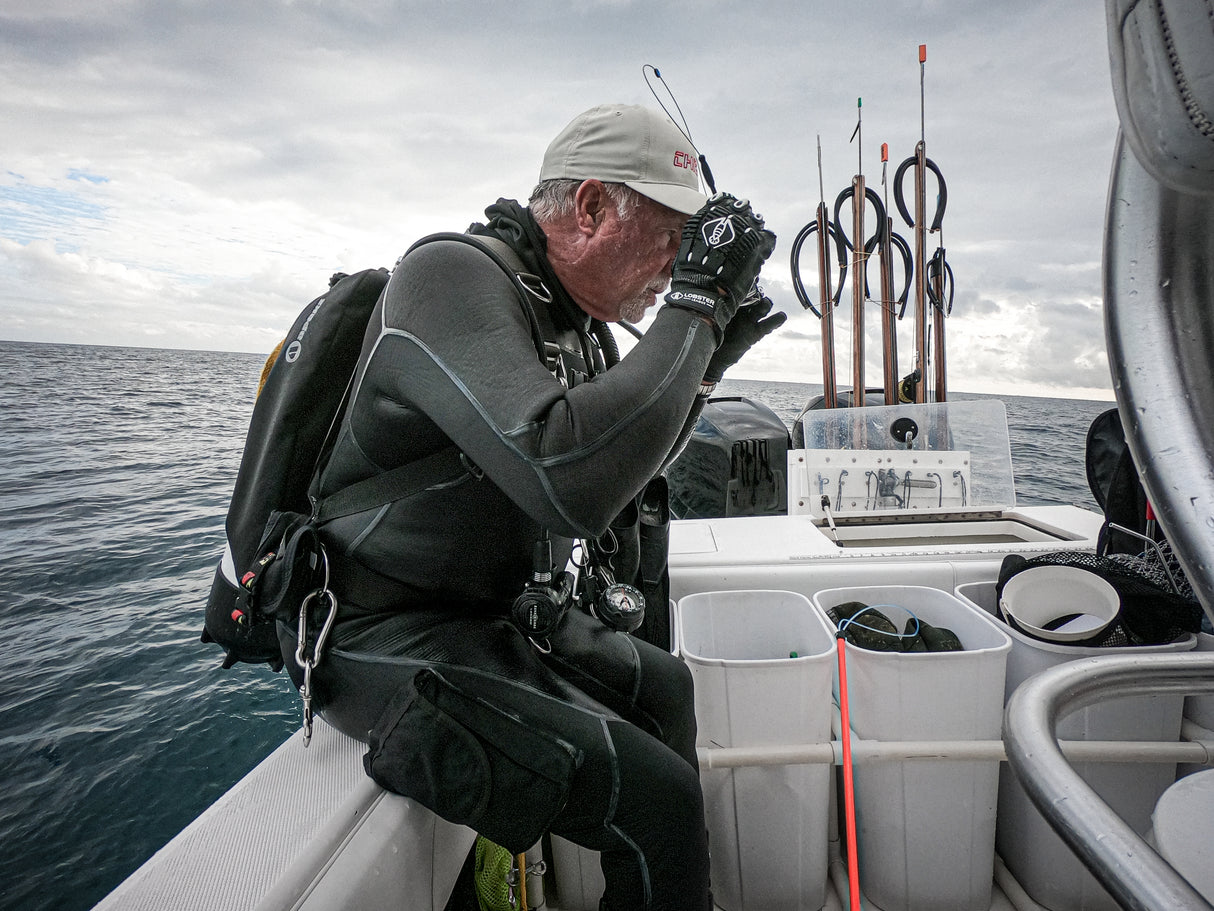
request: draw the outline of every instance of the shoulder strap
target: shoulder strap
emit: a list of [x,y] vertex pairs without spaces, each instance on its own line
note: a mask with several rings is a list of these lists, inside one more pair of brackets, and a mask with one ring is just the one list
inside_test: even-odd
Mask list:
[[450,232],[441,232],[424,237],[410,247],[405,256],[427,243],[439,240],[461,242],[480,249],[504,271],[514,284],[521,304],[528,319],[533,341],[541,361],[545,361],[545,342],[539,319],[532,304],[533,299],[545,306],[553,302],[552,294],[539,276],[529,272],[519,256],[507,243],[498,238],[484,235],[473,235]]
[[[318,525],[342,517],[392,503],[439,483],[454,480],[467,473],[478,474],[480,470],[452,444],[423,458],[359,481],[335,492],[327,497],[314,500],[311,519]],[[551,294],[538,276],[527,271],[522,261],[509,245],[497,238],[453,233],[431,234],[411,246],[405,256],[425,243],[437,240],[449,240],[467,243],[481,250],[511,278],[529,322],[534,343],[541,361],[545,363],[545,345],[539,322],[531,302],[533,298],[543,304],[551,303]],[[312,484],[317,486],[322,465],[317,465]]]
[[319,525],[338,518],[392,503],[444,481],[452,481],[469,472],[471,463],[463,457],[458,448],[452,445],[423,458],[359,481],[319,500],[314,507],[312,521]]

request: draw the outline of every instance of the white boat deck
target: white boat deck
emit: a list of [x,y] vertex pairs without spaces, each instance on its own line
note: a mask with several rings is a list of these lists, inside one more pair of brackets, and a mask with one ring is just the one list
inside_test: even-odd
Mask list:
[[471,830],[447,823],[403,797],[384,791],[364,774],[361,757],[366,747],[317,720],[311,745],[306,748],[298,731],[95,907],[99,911],[244,911],[400,908],[404,899],[411,908],[442,908],[475,836]]
[[[471,830],[446,823],[407,799],[385,792],[367,778],[361,768],[363,745],[333,730],[318,718],[311,747],[305,749],[298,732],[97,906],[97,911],[184,911],[300,909],[369,909],[401,907],[402,895],[411,909],[441,909],[475,837]],[[546,859],[550,870],[543,885],[531,880],[530,896],[540,895],[549,911],[597,911],[597,894],[602,885],[596,854],[565,844]],[[996,856],[989,911],[1036,911],[1040,909]],[[837,833],[832,833],[829,849],[829,877],[822,911],[848,908],[848,884]],[[863,907],[869,911],[883,911],[865,897]],[[293,829],[293,837],[281,838],[283,828]]]

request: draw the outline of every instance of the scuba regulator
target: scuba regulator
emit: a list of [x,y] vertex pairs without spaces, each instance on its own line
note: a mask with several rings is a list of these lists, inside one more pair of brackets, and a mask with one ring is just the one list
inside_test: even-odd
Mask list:
[[607,560],[598,547],[587,543],[582,546],[586,556],[575,597],[573,576],[567,571],[553,573],[550,535],[545,529],[535,545],[532,578],[512,603],[511,618],[520,631],[537,644],[555,631],[568,608],[575,600],[587,612],[613,631],[631,633],[640,627],[644,620],[645,598],[641,591],[633,585],[616,581]]
[[512,620],[524,634],[533,639],[545,639],[556,629],[571,601],[573,578],[567,571],[553,574],[550,536],[546,528],[535,546],[532,578],[526,585],[522,593],[516,597],[511,609]]

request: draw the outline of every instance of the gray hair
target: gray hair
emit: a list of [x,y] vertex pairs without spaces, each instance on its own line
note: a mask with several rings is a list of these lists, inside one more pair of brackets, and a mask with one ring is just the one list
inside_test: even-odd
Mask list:
[[[584,181],[579,179],[547,179],[537,184],[530,195],[529,208],[534,218],[540,222],[550,222],[559,218],[572,216],[575,211],[575,195],[578,188]],[[628,220],[640,204],[642,195],[623,184],[604,182],[605,191],[615,204],[622,220]]]

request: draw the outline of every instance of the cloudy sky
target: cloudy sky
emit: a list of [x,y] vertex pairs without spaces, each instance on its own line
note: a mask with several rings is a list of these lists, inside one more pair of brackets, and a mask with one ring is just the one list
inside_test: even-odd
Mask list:
[[[820,196],[815,137],[821,136],[826,201],[831,202],[862,165],[869,186],[883,196],[880,143],[890,144],[890,174],[914,149],[920,130],[919,44],[926,43],[926,143],[949,186],[943,238],[957,287],[948,333],[951,390],[1111,398],[1100,305],[1100,259],[1104,202],[1116,131],[1102,3],[1031,0],[1013,2],[801,0],[513,0],[501,2],[355,0],[8,0],[0,15],[0,339],[267,352],[333,272],[391,264],[414,239],[436,230],[462,230],[499,196],[526,199],[548,140],[576,113],[602,101],[654,104],[641,71],[647,62],[660,68],[721,188],[751,199],[781,240],[763,276],[770,295],[791,317],[783,329],[733,370],[736,377],[821,383],[820,325],[791,291],[789,255],[795,234],[812,218]],[[839,376],[851,380],[849,288],[837,322]],[[899,331],[905,371],[913,334],[910,307]],[[817,302],[816,257],[807,249],[803,274]],[[867,380],[879,385],[878,343],[872,335]],[[857,120],[857,98],[863,98],[863,144],[849,141]],[[875,333],[880,311],[870,304],[867,321]]]

